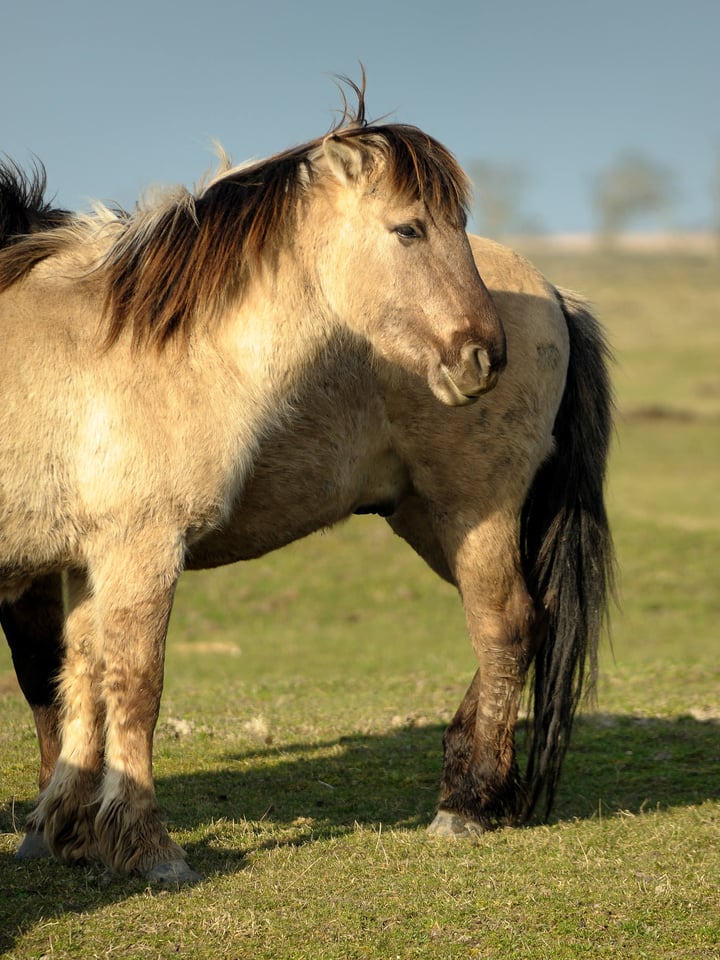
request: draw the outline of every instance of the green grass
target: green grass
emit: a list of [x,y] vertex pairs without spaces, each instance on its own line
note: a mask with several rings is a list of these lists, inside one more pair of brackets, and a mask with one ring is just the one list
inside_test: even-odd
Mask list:
[[473,661],[456,592],[437,578],[377,519],[361,518],[257,562],[183,577],[170,629],[166,689],[156,738],[155,765],[159,799],[170,829],[207,879],[198,887],[174,893],[152,891],[141,880],[108,881],[94,868],[68,869],[52,862],[16,863],[12,857],[35,791],[36,749],[30,715],[17,691],[6,648],[0,649],[0,950],[6,958],[295,958],[549,958],[720,958],[720,589],[720,374],[718,370],[720,283],[716,264],[694,258],[537,258],[552,279],[589,294],[608,327],[618,356],[618,430],[611,463],[609,504],[619,557],[621,607],[612,617],[613,648],[603,647],[597,705],[579,719],[553,817],[548,825],[497,831],[472,842],[441,842],[425,835],[438,791],[442,732],[473,672]]
[[719,340],[718,319],[720,315],[720,259],[710,257],[607,254],[594,256],[539,256],[534,259],[552,280],[588,296],[611,331],[617,364],[614,378],[620,407],[627,412],[649,412],[717,418],[720,414],[720,368],[717,361]]

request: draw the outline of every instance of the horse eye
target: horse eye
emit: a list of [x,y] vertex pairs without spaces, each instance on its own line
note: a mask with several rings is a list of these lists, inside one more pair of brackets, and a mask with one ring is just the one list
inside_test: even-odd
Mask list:
[[401,240],[411,240],[420,238],[421,234],[417,228],[411,224],[403,224],[395,227],[395,232]]

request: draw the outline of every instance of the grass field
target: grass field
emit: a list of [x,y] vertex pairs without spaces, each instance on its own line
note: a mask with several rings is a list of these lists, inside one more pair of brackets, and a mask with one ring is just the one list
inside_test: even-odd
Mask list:
[[156,739],[156,780],[164,817],[206,881],[182,892],[156,892],[137,880],[107,882],[96,868],[66,869],[52,862],[18,863],[12,859],[35,791],[36,751],[30,714],[18,692],[5,646],[0,651],[0,949],[6,958],[294,958],[517,958],[557,960],[606,957],[710,960],[720,957],[720,278],[718,262],[693,256],[535,256],[552,281],[588,294],[609,329],[617,358],[618,422],[610,474],[609,503],[620,563],[620,608],[612,615],[612,644],[603,648],[596,706],[579,719],[553,818],[549,824],[497,831],[469,843],[427,838],[438,787],[442,732],[473,672],[459,601],[377,518],[360,518],[251,564],[184,577],[179,589],[169,637],[166,688]]

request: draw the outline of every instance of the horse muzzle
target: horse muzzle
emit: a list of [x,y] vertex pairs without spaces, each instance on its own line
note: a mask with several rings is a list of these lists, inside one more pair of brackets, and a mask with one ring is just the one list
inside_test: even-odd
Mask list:
[[505,357],[493,361],[485,348],[473,342],[466,342],[461,349],[459,361],[451,366],[444,363],[440,364],[430,385],[436,397],[444,403],[451,406],[461,406],[473,403],[483,394],[493,389],[498,381],[499,374],[506,364]]

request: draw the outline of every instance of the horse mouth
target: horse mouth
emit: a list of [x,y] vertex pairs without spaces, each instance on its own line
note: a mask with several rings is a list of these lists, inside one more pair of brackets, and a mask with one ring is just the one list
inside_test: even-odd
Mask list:
[[449,406],[464,406],[476,402],[479,397],[496,387],[499,376],[498,368],[492,366],[487,352],[482,348],[467,344],[463,351],[463,362],[452,369],[442,362],[436,369],[435,374],[430,383],[432,391],[439,400]]

